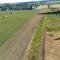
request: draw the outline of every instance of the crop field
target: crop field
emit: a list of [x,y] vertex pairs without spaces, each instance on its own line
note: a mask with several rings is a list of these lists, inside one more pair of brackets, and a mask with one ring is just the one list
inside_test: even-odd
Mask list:
[[49,30],[60,30],[60,15],[51,15],[47,16],[50,18],[47,18],[48,22],[47,20],[47,25],[46,28],[47,26]]
[[57,5],[52,5],[49,7],[54,8],[60,8],[60,4],[55,4]]
[[31,18],[32,18],[35,13],[35,11],[11,11],[13,12],[9,11],[5,12],[6,11],[2,11],[1,13],[0,11],[0,46],[4,44],[16,31],[22,27],[23,24],[24,26],[24,22],[25,23]]

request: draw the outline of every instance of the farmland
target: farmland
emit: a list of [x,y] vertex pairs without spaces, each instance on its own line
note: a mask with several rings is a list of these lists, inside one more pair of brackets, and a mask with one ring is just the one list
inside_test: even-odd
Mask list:
[[[4,11],[0,12],[0,29],[1,27],[0,32],[0,60],[38,60],[40,59],[45,60],[43,59],[48,60],[54,60],[58,59],[59,60],[60,58],[59,59],[60,53],[59,54],[60,48],[59,43],[60,41],[59,41],[60,39],[60,14],[47,14],[48,15],[44,14],[41,14],[39,13],[46,12],[45,10],[41,11],[41,10],[36,13],[37,11],[32,10],[30,11],[31,10],[15,11],[11,10],[13,11]],[[47,13],[49,12],[53,12],[54,11],[48,10],[47,9]]]
[[22,27],[23,24],[24,26],[24,22],[25,23],[31,18],[32,18],[35,13],[34,11],[12,11],[12,15],[11,12],[0,12],[0,46],[4,44],[16,31]]
[[30,42],[34,32],[35,32],[35,29],[37,25],[40,21],[42,19],[43,15],[40,15],[36,14],[36,11],[14,11],[11,13],[10,11],[9,13],[5,11],[4,13],[4,11],[0,13],[1,17],[0,18],[1,23],[0,21],[1,25],[0,24],[1,28],[0,30],[1,32],[0,40],[1,38],[0,51],[0,60],[22,60],[22,59],[24,56],[26,52],[26,50]]

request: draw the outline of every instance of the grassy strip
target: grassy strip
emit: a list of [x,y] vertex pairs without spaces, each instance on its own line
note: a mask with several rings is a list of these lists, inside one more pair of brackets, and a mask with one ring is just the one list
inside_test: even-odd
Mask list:
[[[42,20],[41,20],[37,27],[35,31],[35,33],[33,37],[31,45],[30,45],[26,55],[25,56],[23,60],[39,60],[40,54],[40,44],[42,39],[42,35],[45,28],[46,21]],[[45,18],[46,18],[46,17],[45,16]]]
[[46,18],[46,26],[48,30],[52,31],[56,31],[60,30],[60,16],[59,15],[55,16],[57,15],[47,15]]
[[25,24],[25,22],[26,22],[31,19],[29,18],[32,18],[34,16],[35,12],[36,11],[12,11],[12,15],[10,12],[1,12],[0,15],[0,46],[2,46],[13,34]]

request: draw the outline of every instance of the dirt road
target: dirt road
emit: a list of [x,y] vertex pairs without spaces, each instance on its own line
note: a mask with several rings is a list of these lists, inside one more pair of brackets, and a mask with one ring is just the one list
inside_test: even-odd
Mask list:
[[38,15],[36,14],[35,16],[26,23],[25,23],[23,27],[16,32],[2,47],[0,47],[0,60],[22,60],[23,57],[25,53],[29,43],[34,32],[34,30],[36,26],[42,18],[43,16],[42,15]]

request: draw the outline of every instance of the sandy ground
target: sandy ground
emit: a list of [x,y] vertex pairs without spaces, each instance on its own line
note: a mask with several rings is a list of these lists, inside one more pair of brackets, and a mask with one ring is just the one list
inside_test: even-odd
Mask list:
[[[60,31],[54,31],[50,32],[46,32],[45,37],[45,60],[60,60]],[[51,35],[52,34],[54,35]]]
[[23,57],[25,53],[29,43],[34,32],[34,30],[36,26],[42,18],[43,16],[42,15],[38,15],[36,14],[35,16],[26,23],[25,23],[23,27],[18,30],[7,42],[1,47],[0,48],[0,60],[22,60]]

